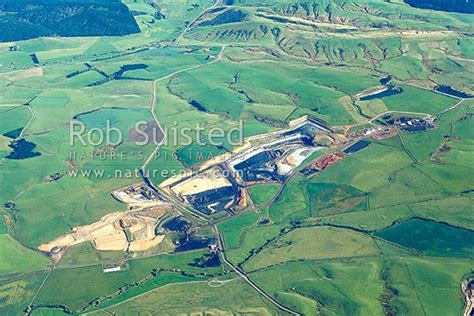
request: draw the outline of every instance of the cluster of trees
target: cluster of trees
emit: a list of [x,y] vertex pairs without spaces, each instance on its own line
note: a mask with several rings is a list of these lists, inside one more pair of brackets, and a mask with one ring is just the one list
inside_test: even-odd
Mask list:
[[474,2],[471,0],[405,0],[405,2],[411,6],[418,8],[426,9],[430,9],[443,11],[465,13],[474,13]]
[[136,33],[141,30],[127,6],[117,0],[104,1],[100,0],[77,0],[73,1],[65,0],[0,0],[0,41],[4,42],[34,38],[43,36],[115,36]]
[[213,26],[223,24],[239,22],[244,21],[247,16],[248,15],[244,12],[240,10],[228,10],[212,18],[214,19],[204,21],[199,24],[202,26]]

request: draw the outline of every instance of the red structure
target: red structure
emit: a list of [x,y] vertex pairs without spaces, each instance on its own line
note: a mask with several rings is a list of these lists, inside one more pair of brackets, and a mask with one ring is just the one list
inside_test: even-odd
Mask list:
[[325,156],[319,158],[315,161],[313,162],[313,166],[320,171],[321,171],[341,160],[345,158],[346,156],[345,154],[339,153],[332,153]]

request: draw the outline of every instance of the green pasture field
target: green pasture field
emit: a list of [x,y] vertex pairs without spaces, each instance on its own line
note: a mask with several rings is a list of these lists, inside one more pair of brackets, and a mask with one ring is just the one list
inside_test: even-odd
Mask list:
[[282,105],[264,104],[260,104],[254,103],[245,107],[242,112],[242,118],[246,120],[255,118],[259,119],[266,118],[271,120],[274,125],[279,126],[283,126],[283,125],[297,108],[295,105]]
[[[17,200],[17,208],[21,210],[18,215],[18,220],[13,227],[13,235],[29,246],[36,247],[43,243],[48,242],[61,235],[70,231],[72,227],[82,226],[98,220],[106,214],[124,209],[123,205],[115,201],[110,195],[110,191],[131,182],[135,179],[117,181],[117,179],[111,179],[97,183],[84,178],[70,178],[66,176],[60,183],[46,184],[35,186]],[[38,199],[47,199],[49,203],[37,203]],[[55,224],[51,225],[52,220]],[[53,212],[50,210],[58,210]]]
[[243,133],[244,137],[249,137],[263,134],[268,133],[274,131],[274,127],[266,123],[262,122],[261,122],[254,117],[250,117],[252,118],[246,119],[242,118],[243,126]]
[[32,115],[28,108],[23,106],[15,107],[0,107],[0,133],[3,134],[7,133],[20,128],[24,128],[26,126]]
[[227,253],[228,259],[235,264],[244,262],[255,250],[274,238],[278,237],[280,233],[284,226],[274,224],[276,225],[263,225],[255,227],[245,230],[243,236],[241,236],[241,241],[239,247],[234,249],[230,249]]
[[[220,285],[213,287],[209,286],[206,281],[172,285],[158,289],[136,299],[112,306],[106,311],[128,314],[134,314],[138,312],[156,312],[164,314],[199,313],[209,313],[224,314],[231,313],[261,315],[277,315],[279,312],[274,306],[257,294],[244,282],[240,280],[232,280]],[[103,313],[98,312],[99,315]]]
[[218,228],[221,235],[223,236],[226,249],[227,249],[226,254],[229,259],[230,260],[235,263],[240,263],[250,256],[253,250],[279,235],[283,226],[279,225],[266,225],[258,224],[259,218],[262,215],[255,212],[248,212],[225,221],[219,224]]
[[399,85],[403,89],[402,93],[384,98],[383,101],[389,110],[394,111],[406,111],[430,114],[436,114],[447,108],[455,103],[455,100],[449,97],[435,93],[431,91],[405,85]]
[[113,59],[113,61],[99,61],[93,64],[98,68],[103,70],[109,75],[111,75],[122,67],[126,65],[143,64],[148,66],[146,69],[126,71],[123,75],[123,77],[135,78],[145,80],[153,80],[161,78],[178,71],[193,67],[197,65],[202,65],[207,63],[210,56],[217,56],[220,50],[220,47],[202,47],[198,46],[194,48],[190,47],[185,49],[181,48],[166,47],[149,50],[130,56],[125,56]]
[[[62,302],[67,305],[70,309],[79,311],[84,308],[89,308],[88,303],[97,298],[111,294],[118,290],[118,288],[126,284],[130,284],[145,278],[151,271],[143,271],[143,273],[132,275],[133,272],[128,271],[109,274],[102,274],[102,266],[92,266],[71,270],[59,269],[54,271],[50,276],[37,297],[34,303],[41,304],[55,304]],[[138,294],[141,291],[146,291],[163,285],[169,283],[184,281],[191,278],[182,277],[178,274],[172,274],[166,272],[144,283],[139,287],[134,287],[130,289],[130,294],[127,290],[120,298],[128,298],[129,294],[133,296]],[[67,289],[71,294],[67,295],[63,292]],[[100,281],[100,285],[96,284]],[[104,305],[108,304],[104,301]]]
[[321,182],[330,182],[349,185],[363,192],[369,192],[378,187],[387,184],[390,174],[394,171],[402,169],[409,166],[411,161],[404,151],[400,148],[372,142],[368,147],[346,158],[325,170],[321,173],[314,177],[314,181]]
[[108,264],[112,264],[120,262],[128,256],[122,252],[118,251],[111,251],[103,252],[95,250],[91,243],[87,241],[87,243],[80,244],[71,248],[66,251],[58,265],[59,268],[65,268],[83,265],[99,264],[101,263]]
[[322,218],[314,218],[309,222],[318,221],[322,223],[332,225],[347,226],[362,230],[371,231],[377,230],[389,226],[398,219],[402,219],[410,217],[412,214],[412,209],[405,205],[400,205],[398,206],[393,206],[385,208],[378,208],[374,210],[364,210],[334,215],[326,216]]
[[[160,121],[160,125],[164,128],[170,128],[181,129],[186,128],[194,129],[198,127],[205,128],[201,135],[208,135],[208,133],[212,128],[217,127],[222,128],[226,133],[232,128],[238,127],[239,125],[238,121],[225,119],[217,115],[196,110],[185,100],[169,92],[165,84],[159,83],[157,89],[157,98],[155,112]],[[178,134],[177,144],[174,144],[174,140],[168,144],[168,147],[178,149],[185,146],[187,139]],[[222,143],[225,147],[229,145],[223,141]],[[196,134],[191,134],[195,140]]]
[[[448,134],[448,126],[440,124],[436,129],[429,130],[423,133],[404,133],[400,135],[400,137],[406,145],[410,153],[414,156],[416,160],[421,161],[429,159],[437,150],[440,146],[444,139],[444,136]],[[419,146],[420,142],[424,146]]]
[[258,218],[258,214],[255,212],[248,212],[225,221],[218,226],[220,232],[224,238],[224,241],[227,247],[231,249],[234,248],[239,248],[241,241],[242,236],[247,228],[254,226],[257,222]]
[[33,298],[48,273],[46,270],[17,277],[14,276],[10,279],[2,279],[0,286],[0,300],[2,303],[0,306],[0,313],[4,315],[18,315],[22,313],[25,308]]
[[256,255],[245,265],[245,268],[251,271],[258,270],[273,265],[278,265],[290,261],[319,259],[340,258],[344,257],[349,258],[364,256],[377,256],[379,253],[372,239],[368,236],[358,232],[330,227],[307,227],[303,228],[298,228],[278,239]]
[[208,278],[200,276],[196,277],[192,277],[174,273],[163,272],[159,274],[157,278],[155,278],[148,282],[144,283],[144,285],[139,287],[135,287],[131,289],[124,294],[112,299],[98,305],[99,308],[107,307],[121,302],[134,297],[141,294],[149,292],[157,288],[159,288],[168,284],[189,282],[202,280],[206,280]]
[[[313,212],[315,216],[319,212],[326,212],[328,216],[333,212],[348,212],[368,207],[364,204],[364,192],[368,192],[369,200],[373,191],[378,192],[379,188],[383,189],[389,184],[391,173],[406,168],[410,165],[409,157],[400,148],[373,143],[367,148],[348,157],[325,170],[315,175],[308,181],[302,176],[294,177],[281,195],[270,209],[270,214],[273,220],[282,219],[299,219],[307,217]],[[312,193],[323,189],[333,200],[319,204],[311,203],[316,201],[318,197],[313,197],[314,201],[310,201],[310,194],[305,193],[312,188]]]
[[[8,232],[7,223],[6,225],[5,219],[1,221],[0,222],[0,235],[3,234],[7,234]],[[1,215],[7,215],[6,213],[2,213]]]
[[[398,220],[408,219],[414,216],[425,218],[431,220],[437,220],[472,230],[473,226],[470,220],[470,213],[473,209],[472,202],[468,197],[462,196],[452,196],[433,201],[427,201],[403,204],[374,209],[369,211],[361,211],[328,216],[321,218],[316,218],[310,221],[320,221],[323,223],[346,226],[369,231],[380,230],[391,225]],[[460,208],[467,212],[459,212]]]
[[448,167],[443,166],[433,163],[424,163],[419,166],[421,171],[429,176],[436,183],[437,183],[448,192],[454,194],[463,192],[468,190],[473,186],[474,182],[472,178],[468,177],[464,177],[463,175],[468,175],[473,173],[474,171],[472,167],[452,165]]
[[68,268],[81,265],[102,264],[115,264],[126,260],[139,258],[145,256],[149,256],[160,253],[167,252],[171,252],[175,249],[175,245],[172,242],[172,236],[167,235],[163,241],[158,245],[144,252],[132,254],[128,254],[120,251],[110,251],[104,252],[96,250],[91,243],[84,243],[71,248],[63,255],[58,265],[61,268]]
[[[220,272],[221,268],[199,268],[190,266],[194,258],[200,257],[204,252],[198,251],[184,254],[170,255],[163,255],[140,259],[131,260],[127,262],[128,269],[113,273],[102,273],[102,265],[94,265],[75,268],[58,268],[53,271],[36,298],[35,303],[48,303],[53,304],[62,302],[75,311],[87,307],[89,302],[97,298],[113,294],[120,287],[127,284],[132,284],[145,278],[155,269],[161,269],[168,270],[175,269],[197,274],[202,273],[215,274]],[[136,287],[131,288],[112,301],[103,301],[104,306],[115,303],[119,300],[126,299],[170,283],[203,280],[203,276],[184,276],[177,272],[171,272],[163,271],[153,278]]]
[[[112,159],[90,159],[93,148],[70,147],[67,141],[67,130],[60,130],[50,133],[34,137],[32,141],[36,143],[41,156],[25,160],[8,161],[1,175],[13,174],[17,175],[8,183],[1,181],[5,188],[2,193],[6,199],[11,199],[20,192],[27,190],[16,202],[19,209],[23,209],[13,230],[14,234],[30,246],[37,245],[52,239],[68,231],[71,227],[87,224],[113,211],[123,210],[124,206],[118,203],[110,196],[110,192],[124,185],[138,181],[134,174],[130,177],[116,178],[116,171],[134,170],[137,166],[143,164],[144,159],[138,155],[132,154],[144,149],[144,155],[151,152],[153,148],[149,146],[141,148],[131,147],[124,144],[118,147],[128,153],[126,160]],[[71,153],[78,155],[71,159],[79,164],[78,170],[85,170],[85,174],[80,173],[76,175],[69,173],[65,160],[70,158]],[[56,182],[48,183],[44,178],[56,172],[65,172],[64,176]],[[97,170],[104,173],[96,175],[92,173],[87,175],[88,170]],[[48,198],[48,204],[37,203],[38,199]],[[22,166],[38,166],[33,173],[31,169]],[[52,228],[50,223],[54,218],[56,223]],[[85,159],[81,159],[81,153],[86,153]],[[50,211],[55,208],[57,212]],[[68,195],[68,200],[63,198]]]
[[[313,261],[309,260],[294,262],[289,262],[281,265],[277,265],[250,274],[252,280],[269,292],[282,303],[304,314],[317,312],[328,315],[351,314],[383,314],[383,308],[379,299],[384,289],[378,278],[382,268],[378,259],[354,259],[349,262],[337,261]],[[365,280],[362,282],[351,282],[355,280]]]
[[[301,312],[318,310],[323,314],[383,314],[382,302],[390,308],[395,308],[400,315],[410,315],[422,313],[429,313],[435,315],[451,314],[455,311],[461,311],[463,306],[463,300],[459,293],[459,283],[462,279],[464,273],[470,269],[470,261],[466,260],[410,257],[391,257],[387,259],[355,259],[349,262],[339,261],[308,261],[292,262],[271,267],[251,274],[253,280],[283,302]],[[348,282],[348,280],[366,280],[362,282]]]
[[354,103],[360,108],[361,112],[368,116],[373,117],[389,111],[387,107],[384,103],[383,98],[381,99],[374,99],[367,101],[362,101],[358,100]]
[[252,186],[248,189],[250,194],[250,196],[255,205],[259,206],[269,201],[270,199],[274,197],[279,188],[279,184],[259,184]]
[[50,262],[47,258],[39,253],[25,247],[20,244],[10,236],[7,234],[1,234],[0,237],[0,274],[4,275],[42,270],[45,270]]
[[308,198],[305,194],[303,178],[302,176],[296,176],[287,185],[282,193],[270,207],[269,210],[269,215],[271,220],[277,222],[285,222],[291,220],[302,219],[307,217],[311,214],[308,205]]
[[100,80],[104,79],[104,76],[95,71],[89,71],[82,73],[70,78],[67,78],[65,81],[67,82],[67,86],[71,88],[77,88],[75,89],[83,88],[96,82]]
[[0,54],[0,62],[1,66],[0,69],[0,73],[8,73],[19,69],[33,66],[33,62],[32,62],[31,58],[27,52],[7,52],[4,48]]
[[379,68],[382,70],[392,74],[398,79],[401,80],[420,79],[422,80],[427,78],[429,74],[427,70],[423,67],[422,60],[416,58],[412,56],[401,56],[382,62]]
[[[58,61],[58,59],[70,58],[71,57],[82,54],[87,51],[90,47],[94,45],[98,39],[96,38],[92,40],[85,38],[79,38],[77,39],[72,39],[66,42],[62,42],[57,40],[49,40],[45,43],[40,43],[45,46],[35,45],[28,48],[30,52],[35,52],[37,56],[41,63]],[[54,42],[59,43],[56,46]]]
[[377,232],[376,231],[375,235],[382,238],[405,247],[412,248],[428,256],[439,256],[460,257],[473,258],[474,254],[474,248],[471,241],[474,239],[474,232],[440,223],[418,219],[412,219]]
[[33,87],[28,85],[12,86],[11,84],[12,80],[7,80],[6,78],[0,77],[0,88],[4,91],[0,97],[0,104],[5,105],[16,105],[14,106],[22,105],[26,103],[36,96],[41,91],[37,87]]
[[348,95],[353,95],[358,93],[367,88],[378,85],[379,78],[370,72],[368,73],[364,72],[339,69],[335,69],[331,67],[318,67],[305,76],[304,78],[311,80],[318,84],[329,87]]
[[[369,77],[357,76],[344,70],[330,74],[327,69],[316,69],[301,65],[296,68],[286,64],[255,63],[243,65],[232,63],[219,63],[191,71],[187,74],[179,75],[177,79],[173,80],[170,87],[174,94],[188,100],[198,101],[208,112],[221,114],[236,118],[257,107],[254,103],[274,107],[292,106],[309,110],[331,123],[339,124],[352,122],[350,115],[338,100],[345,95],[345,88],[352,92],[345,84],[345,80],[357,80],[361,86],[361,90],[376,84],[376,80]],[[271,79],[267,71],[268,67],[272,67],[274,72]],[[205,74],[212,72],[212,82]],[[274,118],[282,122],[284,117]],[[214,95],[214,99],[209,99],[209,94]],[[275,77],[275,72],[281,75]],[[222,85],[227,82],[231,84]],[[220,103],[215,104],[214,100]],[[231,104],[233,108],[228,108]]]
[[137,7],[134,6],[142,6],[136,11],[142,11],[144,6],[153,11],[153,14],[149,13],[143,16],[136,17],[136,18],[143,33],[128,36],[124,38],[119,38],[112,43],[119,49],[130,47],[130,45],[138,45],[143,42],[148,43],[154,40],[160,40],[169,41],[176,38],[182,31],[188,23],[198,17],[205,9],[210,7],[213,3],[211,0],[188,0],[180,2],[178,6],[176,4],[161,0],[157,3],[162,12],[167,17],[164,19],[155,18],[156,8],[151,6],[148,2],[142,0],[136,1],[127,0],[123,2],[133,10]]
[[[471,197],[463,195],[454,195],[454,196],[434,201],[427,201],[410,205],[410,209],[417,215],[444,222],[457,226],[473,230],[474,226],[470,220],[472,212],[474,208]],[[465,212],[459,212],[459,210],[463,210]]]
[[469,83],[469,79],[472,75],[470,61],[462,59],[453,60],[449,58],[440,58],[442,59],[437,59],[431,62],[431,66],[438,68],[443,70],[443,74],[434,74],[433,77],[436,81],[443,85],[454,86],[461,90],[461,91],[465,91],[471,94],[474,92],[472,87]]
[[392,258],[386,261],[385,265],[387,270],[386,277],[386,281],[389,286],[395,290],[397,294],[389,302],[390,305],[395,307],[399,311],[400,315],[412,315],[421,313],[425,313],[435,315],[441,315],[461,313],[463,309],[463,299],[459,292],[459,285],[463,277],[472,267],[472,261],[467,260],[447,259],[438,259],[432,258],[428,259],[415,257],[406,257],[402,258]]
[[388,184],[378,187],[369,193],[370,208],[374,208],[396,206],[402,204],[407,204],[425,201],[434,199],[447,197],[448,195],[444,188],[417,167],[411,167],[400,170],[396,170],[390,177],[387,177]]
[[331,215],[343,212],[362,211],[367,209],[367,199],[366,194],[350,186],[338,185],[331,183],[315,183],[309,182],[306,188],[309,199],[309,203],[312,216]]
[[[2,174],[0,176],[1,181],[0,184],[0,196],[3,201],[13,200],[19,193],[27,189],[31,186],[41,184],[45,177],[55,172],[65,170],[62,166],[61,160],[43,155],[26,160],[11,160],[3,166]],[[36,169],[29,169],[31,168],[38,168]],[[7,181],[8,178],[11,181]]]

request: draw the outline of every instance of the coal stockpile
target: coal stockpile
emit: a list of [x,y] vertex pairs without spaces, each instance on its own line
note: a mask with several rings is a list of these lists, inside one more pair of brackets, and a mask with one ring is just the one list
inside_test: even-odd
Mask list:
[[[234,186],[230,186],[212,190],[210,190],[193,195],[188,198],[189,203],[197,210],[205,214],[209,215],[218,212],[226,210],[228,208],[232,208],[236,203],[240,194],[239,189]],[[232,206],[228,207],[229,203]]]
[[382,118],[382,124],[396,126],[394,127],[398,128],[403,131],[410,132],[421,132],[435,127],[431,121],[424,119],[420,118],[400,117],[386,116]]
[[167,222],[162,227],[170,231],[185,233],[191,226],[191,223],[181,217],[176,217],[171,220]]
[[433,126],[430,122],[423,119],[416,118],[414,119],[402,117],[399,119],[398,126],[403,130],[409,132],[421,132],[431,128],[433,128]]
[[235,168],[242,176],[243,180],[247,182],[252,181],[279,181],[285,178],[278,174],[276,165],[275,160],[282,156],[284,152],[281,150],[274,150],[272,151],[268,150],[257,154],[246,160],[236,165]]
[[311,167],[306,167],[301,170],[300,173],[304,175],[305,176],[310,176],[318,172],[318,169],[315,168],[310,166]]
[[181,238],[180,238],[174,242],[179,246],[176,247],[175,252],[181,252],[199,249],[203,249],[209,247],[209,245],[215,242],[215,238],[201,238],[194,236],[185,236]]
[[[287,131],[281,134],[281,135],[285,137],[299,134],[303,135],[301,141],[305,144],[311,145],[311,139],[316,135],[322,132],[322,129],[312,124],[304,124],[304,125],[289,131]],[[320,125],[326,128],[325,124],[325,122],[323,126],[323,124]]]

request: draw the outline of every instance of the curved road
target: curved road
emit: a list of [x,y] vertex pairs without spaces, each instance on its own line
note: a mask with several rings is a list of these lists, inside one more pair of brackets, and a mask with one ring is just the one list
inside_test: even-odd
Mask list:
[[281,304],[268,294],[261,288],[251,280],[245,272],[240,270],[229,261],[226,257],[225,250],[223,246],[223,241],[221,235],[219,234],[217,226],[213,225],[212,227],[218,239],[219,252],[221,256],[223,262],[227,265],[243,279],[253,288],[258,292],[281,310],[293,315],[302,315]]

